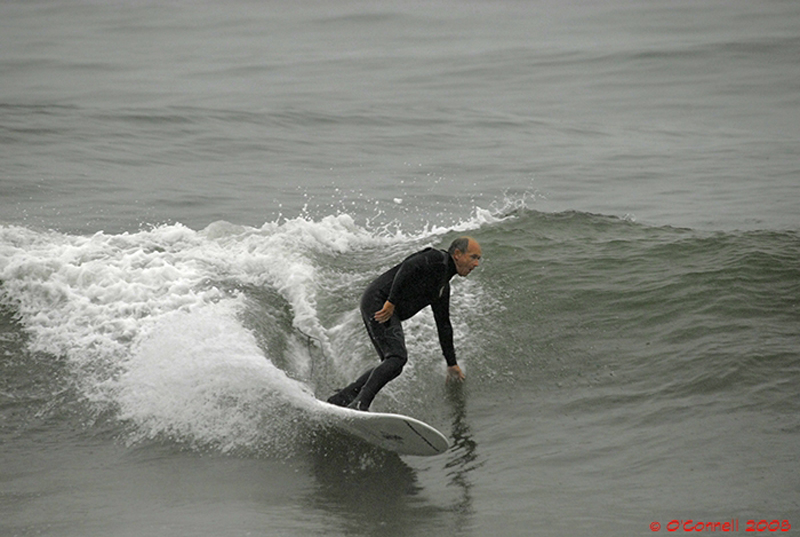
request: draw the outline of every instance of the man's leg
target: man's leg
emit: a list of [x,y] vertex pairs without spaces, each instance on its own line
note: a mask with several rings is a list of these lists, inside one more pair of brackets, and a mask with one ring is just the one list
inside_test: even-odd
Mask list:
[[[326,402],[339,406],[349,406],[358,395],[370,377],[375,368],[373,367],[363,373],[352,383],[346,387],[340,390],[329,398]],[[366,292],[362,297],[360,308],[362,319],[364,323],[369,337],[382,362],[385,357],[380,344],[376,339],[370,327],[370,311],[380,309],[375,307],[376,300],[371,301],[372,293]]]
[[374,318],[374,313],[383,306],[384,300],[369,289],[362,296],[360,307],[363,322],[372,343],[381,360],[381,364],[365,372],[355,381],[329,398],[327,402],[341,406],[352,406],[364,410],[368,408],[378,391],[400,374],[407,360],[407,352],[401,322],[398,317],[392,317],[387,323],[379,323]]
[[382,360],[381,364],[363,375],[354,384],[363,381],[360,385],[356,397],[349,406],[361,410],[367,410],[378,392],[389,382],[400,375],[407,360],[407,354],[401,321],[395,316],[385,323],[379,323],[368,315],[362,315],[369,335]]
[[355,381],[328,398],[327,402],[339,406],[346,406],[350,405],[360,392],[362,388],[366,383],[375,368],[370,368]]
[[368,410],[374,398],[381,389],[389,382],[399,376],[406,361],[396,356],[391,356],[382,362],[380,365],[373,369],[369,377],[353,401],[348,406],[355,409],[364,411]]

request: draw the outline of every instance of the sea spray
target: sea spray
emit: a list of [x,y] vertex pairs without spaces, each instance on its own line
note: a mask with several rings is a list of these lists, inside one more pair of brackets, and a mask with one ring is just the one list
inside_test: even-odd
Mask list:
[[[429,227],[414,233],[385,229],[374,231],[358,226],[350,216],[341,214],[315,221],[305,218],[266,223],[260,229],[217,222],[198,232],[177,223],[119,235],[99,232],[87,237],[15,227],[0,227],[0,274],[3,301],[28,335],[27,348],[65,362],[79,399],[90,405],[96,415],[116,416],[128,442],[160,440],[224,450],[261,449],[284,451],[304,430],[297,426],[312,411],[314,395],[320,396],[376,360],[357,315],[357,297],[372,277],[417,248],[437,244],[450,230]],[[421,361],[410,365],[405,379],[386,392],[391,400],[429,368],[439,366],[438,353],[429,349],[433,328],[431,319],[421,316],[409,324],[409,345]],[[457,227],[462,232],[508,216],[477,209]],[[461,317],[456,312],[456,334],[465,337]],[[469,304],[470,297],[454,297],[454,306]],[[474,285],[466,287],[470,296],[481,292]]]

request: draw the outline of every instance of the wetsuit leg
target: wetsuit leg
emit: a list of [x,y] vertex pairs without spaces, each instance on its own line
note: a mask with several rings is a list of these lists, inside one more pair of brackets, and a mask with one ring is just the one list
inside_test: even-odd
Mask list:
[[[360,389],[355,401],[357,408],[364,410],[368,409],[377,393],[389,382],[400,375],[407,360],[407,354],[401,321],[397,317],[393,317],[385,323],[379,323],[372,318],[373,312],[370,316],[364,315],[364,321],[369,335],[382,360],[380,364],[371,371]],[[358,380],[364,380],[365,374]]]
[[358,379],[346,387],[342,389],[329,398],[328,398],[327,402],[339,406],[348,406],[356,398],[374,370],[376,368],[371,368],[357,378]]
[[360,307],[363,321],[368,334],[381,360],[378,366],[363,374],[352,384],[340,392],[346,397],[355,396],[355,407],[365,410],[369,407],[376,394],[389,382],[399,375],[407,361],[407,353],[402,325],[399,317],[394,316],[387,323],[379,323],[374,319],[374,315],[383,305],[384,301],[373,289],[368,288],[362,297]]
[[370,405],[376,394],[389,382],[399,375],[407,361],[407,353],[401,321],[398,317],[392,317],[387,323],[379,323],[374,319],[374,315],[383,305],[383,301],[369,288],[364,294],[360,306],[362,318],[368,334],[381,360],[380,364],[360,375],[358,379],[328,399],[328,403],[347,406],[357,399],[357,407],[366,410]]

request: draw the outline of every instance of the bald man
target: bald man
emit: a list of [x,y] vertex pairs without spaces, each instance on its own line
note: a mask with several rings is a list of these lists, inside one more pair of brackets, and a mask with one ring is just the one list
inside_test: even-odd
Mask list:
[[482,253],[478,242],[469,237],[460,237],[452,242],[448,251],[427,248],[410,256],[380,276],[369,285],[362,297],[360,307],[363,320],[370,338],[381,360],[380,364],[361,375],[357,380],[328,399],[328,403],[366,411],[379,391],[389,382],[399,376],[408,358],[401,322],[413,316],[427,306],[431,306],[436,324],[440,343],[447,366],[447,381],[462,381],[465,377],[457,363],[449,311],[450,288],[449,281],[456,274],[465,278],[479,265]]

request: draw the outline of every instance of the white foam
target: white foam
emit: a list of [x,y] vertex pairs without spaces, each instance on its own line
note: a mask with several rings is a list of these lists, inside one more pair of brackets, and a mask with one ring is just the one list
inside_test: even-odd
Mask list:
[[[349,277],[328,266],[330,260],[363,251],[404,250],[451,230],[428,228],[412,235],[383,228],[375,233],[357,225],[350,216],[342,214],[315,221],[303,217],[253,228],[218,222],[198,232],[177,224],[115,236],[101,232],[89,237],[0,226],[0,273],[2,300],[16,312],[29,336],[31,350],[66,358],[75,373],[78,386],[89,401],[117,410],[120,418],[131,425],[133,438],[154,438],[164,435],[231,448],[264,440],[265,431],[277,431],[282,420],[265,416],[281,414],[280,407],[312,408],[310,388],[290,378],[274,365],[275,356],[239,320],[247,303],[240,289],[268,287],[277,292],[290,306],[292,325],[321,343],[324,355],[331,357],[343,353],[342,339],[331,345],[331,333],[351,333],[360,323],[348,308],[340,319],[348,328],[323,326],[318,310],[317,298]],[[493,221],[492,213],[477,209],[472,217],[458,227],[460,232]]]
[[290,439],[291,431],[286,428],[291,421],[282,407],[299,408],[309,405],[314,397],[304,385],[289,378],[263,356],[252,334],[237,322],[229,304],[218,304],[190,312],[177,311],[165,316],[135,348],[130,358],[125,361],[123,373],[103,384],[102,389],[119,406],[119,419],[134,423],[132,439],[136,440],[157,438],[165,436],[194,444],[216,446],[223,451],[245,446],[286,444]]

